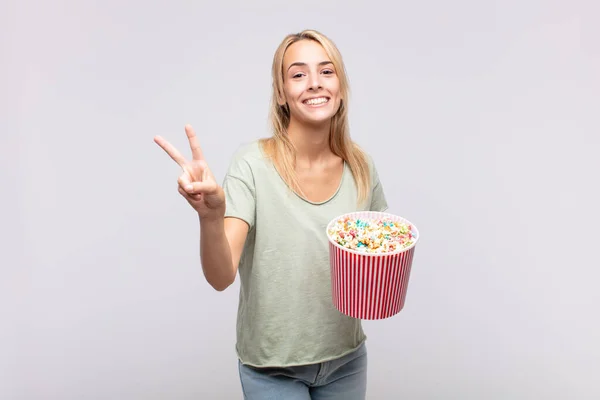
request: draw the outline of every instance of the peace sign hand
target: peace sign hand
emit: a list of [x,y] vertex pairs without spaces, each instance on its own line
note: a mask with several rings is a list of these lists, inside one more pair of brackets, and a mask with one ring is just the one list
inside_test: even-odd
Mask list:
[[223,218],[225,211],[225,196],[222,188],[217,183],[205,160],[197,138],[192,127],[186,124],[185,129],[192,152],[192,160],[188,162],[177,149],[161,137],[157,136],[153,139],[183,170],[182,174],[178,179],[178,191],[198,213],[201,218]]

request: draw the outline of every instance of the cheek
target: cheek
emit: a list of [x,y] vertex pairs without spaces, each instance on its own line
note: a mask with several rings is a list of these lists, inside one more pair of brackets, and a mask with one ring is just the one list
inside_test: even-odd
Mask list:
[[338,78],[337,77],[333,77],[329,79],[328,85],[330,89],[331,90],[337,92],[335,93],[339,93],[340,87],[340,82]]
[[297,85],[291,84],[287,84],[284,88],[284,93],[285,97],[288,102],[297,99],[300,94],[302,93],[302,89],[297,87],[299,86]]

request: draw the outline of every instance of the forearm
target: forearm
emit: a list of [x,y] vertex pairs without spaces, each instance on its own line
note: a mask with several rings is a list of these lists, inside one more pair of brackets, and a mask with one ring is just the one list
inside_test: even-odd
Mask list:
[[219,291],[225,290],[235,280],[231,251],[229,243],[225,233],[224,222],[224,218],[218,218],[216,219],[202,219],[200,225],[200,255],[203,272],[206,279],[212,287]]

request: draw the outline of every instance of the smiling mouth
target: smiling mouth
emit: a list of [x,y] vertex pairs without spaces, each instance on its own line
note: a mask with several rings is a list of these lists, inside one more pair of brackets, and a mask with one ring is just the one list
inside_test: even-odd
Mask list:
[[328,103],[329,102],[329,98],[327,97],[317,97],[319,98],[314,98],[308,99],[303,101],[303,104],[311,106],[320,106]]

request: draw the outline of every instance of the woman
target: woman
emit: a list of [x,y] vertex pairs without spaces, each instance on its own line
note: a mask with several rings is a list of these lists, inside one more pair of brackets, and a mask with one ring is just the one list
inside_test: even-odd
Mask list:
[[310,30],[285,37],[276,51],[273,62],[273,90],[271,110],[273,137],[254,141],[235,153],[221,188],[206,164],[196,136],[189,125],[185,128],[194,158],[189,162],[163,138],[154,139],[182,168],[184,173],[178,178],[179,192],[199,214],[201,235],[200,248],[202,268],[207,281],[217,290],[222,291],[233,283],[238,272],[241,283],[237,321],[237,350],[241,384],[246,399],[365,399],[367,364],[365,339],[360,320],[344,316],[332,305],[326,224],[338,215],[358,210],[384,211],[388,206],[372,160],[351,141],[348,131],[348,83],[340,53],[332,41],[317,31]]

